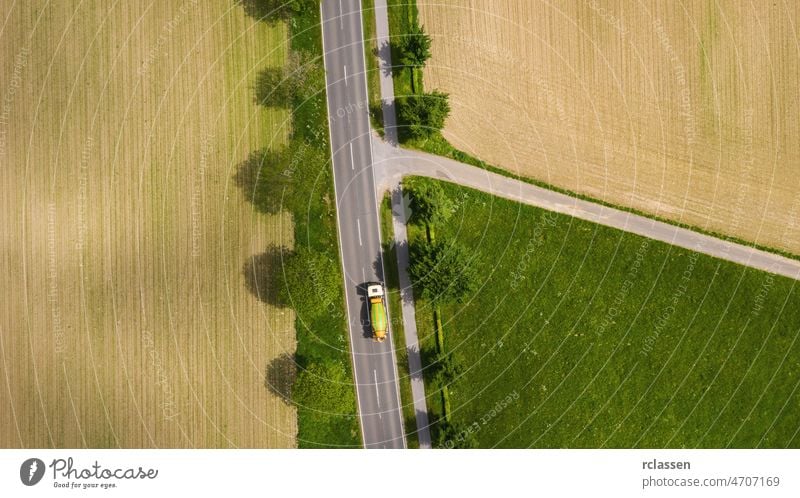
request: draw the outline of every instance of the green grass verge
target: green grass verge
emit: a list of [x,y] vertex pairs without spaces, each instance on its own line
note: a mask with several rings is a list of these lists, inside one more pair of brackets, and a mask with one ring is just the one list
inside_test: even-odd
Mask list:
[[[390,38],[396,40],[411,32],[411,28],[418,22],[418,10],[415,2],[408,0],[387,0]],[[413,71],[409,68],[400,66],[398,53],[392,50],[392,62],[395,67],[393,78],[395,97],[400,98],[417,93],[421,93],[423,89],[421,71],[417,70]],[[412,92],[412,77],[416,83]]]
[[380,77],[380,72],[377,54],[378,49],[376,35],[374,0],[362,0],[363,27],[365,46],[365,53],[367,77],[370,118],[372,126],[382,137],[383,134],[383,118],[381,106]]
[[[457,242],[474,250],[471,262],[483,277],[481,288],[462,305],[442,305],[446,345],[468,369],[449,388],[450,417],[460,427],[471,427],[480,447],[655,447],[799,447],[800,412],[796,408],[800,399],[800,312],[797,282],[630,234],[445,183],[443,187],[459,206],[451,222],[437,228],[437,239]],[[430,360],[434,334],[430,302],[417,301],[417,320],[424,361]],[[424,230],[410,226],[411,243],[424,241]],[[441,416],[441,403],[429,402],[432,417]]]
[[416,416],[410,382],[410,375],[407,351],[405,347],[405,342],[399,281],[395,246],[392,242],[394,238],[392,219],[391,197],[387,196],[382,200],[380,215],[382,240],[384,241],[384,249],[383,253],[385,272],[385,284],[388,291],[388,301],[394,344],[398,366],[400,399],[408,448],[413,449],[419,448],[419,443],[416,424]]

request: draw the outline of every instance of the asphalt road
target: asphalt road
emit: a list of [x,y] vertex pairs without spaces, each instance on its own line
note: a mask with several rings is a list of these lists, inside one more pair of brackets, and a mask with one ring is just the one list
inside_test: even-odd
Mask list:
[[365,448],[405,448],[405,441],[398,389],[396,361],[391,328],[385,343],[378,343],[371,339],[364,283],[384,281],[378,208],[374,178],[370,127],[360,0],[326,0],[321,3],[323,40],[332,156],[337,206],[338,227],[348,314],[350,340],[363,440]]

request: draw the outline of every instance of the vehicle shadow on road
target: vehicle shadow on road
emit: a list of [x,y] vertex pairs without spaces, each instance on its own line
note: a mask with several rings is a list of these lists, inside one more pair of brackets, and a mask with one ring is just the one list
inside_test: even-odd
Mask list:
[[373,336],[369,312],[369,304],[367,294],[367,286],[368,282],[364,282],[361,284],[356,286],[356,291],[361,302],[359,318],[362,329],[362,337],[371,339]]

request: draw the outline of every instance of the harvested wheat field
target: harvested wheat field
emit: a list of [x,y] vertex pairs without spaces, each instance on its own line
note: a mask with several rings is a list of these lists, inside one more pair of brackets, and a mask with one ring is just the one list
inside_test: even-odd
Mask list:
[[800,84],[800,2],[757,2],[578,0],[549,2],[537,0],[442,0],[418,2],[421,22],[433,38],[433,56],[424,72],[426,89],[438,88],[450,93],[453,110],[444,134],[456,147],[513,172],[615,204],[800,255]]
[[271,244],[292,245],[290,218],[257,214],[231,179],[252,150],[286,141],[286,113],[255,106],[252,87],[258,70],[284,62],[287,30],[253,21],[236,2],[91,2],[5,2],[0,37],[0,228],[0,285],[4,292],[0,314],[0,447],[294,447],[296,430],[295,412],[264,386],[269,362],[294,349],[293,315],[262,302],[248,289],[244,270],[251,258]]

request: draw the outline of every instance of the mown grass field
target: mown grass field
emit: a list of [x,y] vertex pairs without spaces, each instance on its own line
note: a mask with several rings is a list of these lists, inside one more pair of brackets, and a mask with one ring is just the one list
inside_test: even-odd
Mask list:
[[796,42],[800,5],[796,2],[675,2],[608,0],[551,3],[537,0],[457,0],[404,2],[419,6],[419,22],[433,38],[432,57],[424,70],[425,88],[448,91],[453,111],[442,135],[456,148],[513,173],[612,204],[794,254],[800,254],[800,196],[798,192],[800,153],[797,76],[800,60]]
[[253,150],[284,145],[290,128],[288,110],[267,109],[254,103],[253,83],[261,69],[283,65],[288,45],[286,26],[255,21],[236,1],[203,3],[189,1],[143,4],[90,1],[78,2],[33,2],[10,3],[3,11],[5,21],[0,32],[0,93],[3,98],[0,152],[0,285],[5,293],[0,313],[0,447],[295,447],[297,434],[296,411],[265,385],[269,364],[295,350],[294,312],[260,300],[246,282],[256,256],[272,245],[294,246],[294,222],[287,213],[259,214],[232,179]]
[[[469,248],[481,279],[480,288],[461,305],[442,306],[446,346],[467,368],[449,387],[452,422],[473,431],[480,447],[588,447],[694,447],[709,448],[800,447],[800,340],[800,297],[796,282],[749,269],[653,241],[443,183],[448,195],[459,203],[452,221],[436,228],[437,240],[455,241]],[[430,302],[417,301],[417,318],[422,350],[427,354],[435,348]],[[441,415],[441,401],[428,380],[428,403],[434,419]],[[422,228],[410,227],[411,243],[424,240]]]

